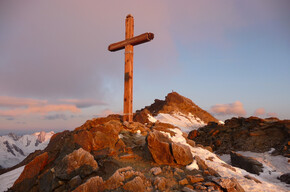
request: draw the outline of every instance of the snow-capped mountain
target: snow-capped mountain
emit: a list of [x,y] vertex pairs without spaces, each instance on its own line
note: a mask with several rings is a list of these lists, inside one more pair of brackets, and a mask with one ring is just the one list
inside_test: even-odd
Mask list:
[[21,162],[28,155],[36,150],[40,150],[44,149],[47,145],[50,139],[54,133],[53,131],[47,133],[43,131],[39,132],[37,132],[30,135],[27,135],[19,136],[15,134],[11,133],[7,135],[1,136],[0,137],[0,168],[6,168],[11,167]]

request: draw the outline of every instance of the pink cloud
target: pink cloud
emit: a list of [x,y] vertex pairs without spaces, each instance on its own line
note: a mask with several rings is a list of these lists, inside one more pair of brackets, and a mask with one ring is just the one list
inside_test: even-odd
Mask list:
[[0,96],[0,107],[17,107],[32,106],[46,104],[47,102],[47,100],[41,100],[29,98],[10,97],[7,96]]
[[264,113],[266,113],[264,108],[259,108],[255,110],[254,115],[255,116],[261,116],[266,114]]
[[115,112],[109,109],[106,109],[102,111],[96,116],[99,117],[105,117],[111,114],[121,114],[122,112],[123,111]]
[[267,116],[270,117],[277,117],[278,115],[279,114],[272,112],[267,113]]
[[244,108],[243,109],[243,104],[239,101],[235,101],[237,102],[226,104],[217,104],[211,107],[210,110],[213,114],[220,115],[235,115],[242,116],[246,115],[246,112]]
[[0,110],[0,116],[10,116],[14,117],[17,116],[35,114],[39,114],[44,115],[50,112],[61,112],[68,111],[73,113],[77,113],[81,110],[74,105],[65,104],[61,104],[59,105],[50,105],[34,106],[30,106],[27,108],[19,108],[7,110]]

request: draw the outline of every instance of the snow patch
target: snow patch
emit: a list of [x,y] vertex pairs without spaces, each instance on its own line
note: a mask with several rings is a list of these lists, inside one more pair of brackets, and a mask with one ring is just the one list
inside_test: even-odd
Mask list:
[[178,112],[179,113],[168,114],[164,113],[160,113],[156,116],[154,117],[150,115],[148,115],[148,120],[154,123],[154,122],[159,121],[163,123],[166,123],[171,124],[178,127],[183,131],[188,133],[189,132],[193,130],[197,129],[206,125],[206,123],[199,118],[195,116],[190,113],[188,115]]

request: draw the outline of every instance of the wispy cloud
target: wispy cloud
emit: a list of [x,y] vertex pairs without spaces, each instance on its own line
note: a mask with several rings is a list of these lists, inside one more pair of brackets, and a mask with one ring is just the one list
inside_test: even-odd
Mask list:
[[6,96],[0,96],[0,107],[20,107],[31,106],[47,104],[47,100],[41,100],[29,98],[10,97]]
[[63,112],[68,111],[73,113],[77,113],[81,110],[74,105],[62,104],[59,105],[52,105],[34,106],[30,106],[26,108],[20,108],[5,110],[0,110],[0,116],[8,117],[13,116],[11,117],[17,116],[33,114],[37,114],[44,115],[50,112]]
[[239,101],[235,101],[237,102],[226,104],[217,104],[213,106],[210,108],[210,112],[211,112],[216,115],[233,115],[242,116],[246,115],[246,112],[244,108],[242,103]]
[[12,121],[12,117],[27,115],[34,114],[46,115],[47,113],[54,112],[66,112],[78,113],[82,111],[74,104],[61,103],[59,104],[51,104],[46,100],[42,100],[30,98],[11,97],[5,96],[0,96],[0,116],[6,117],[11,119]]
[[54,120],[58,119],[67,120],[67,116],[64,114],[56,114],[52,115],[48,115],[44,116],[44,119],[47,120]]
[[76,105],[76,107],[81,108],[85,108],[98,105],[106,105],[108,104],[104,102],[99,100],[89,99],[60,99],[59,101],[72,104]]

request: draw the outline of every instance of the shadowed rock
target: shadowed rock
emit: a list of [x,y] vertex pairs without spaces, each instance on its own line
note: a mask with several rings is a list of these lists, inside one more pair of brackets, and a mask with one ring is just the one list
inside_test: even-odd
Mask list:
[[262,173],[263,171],[263,164],[256,160],[256,159],[249,157],[244,156],[238,153],[231,151],[230,155],[231,157],[231,163],[232,165],[243,169],[251,173],[259,175],[261,171]]

